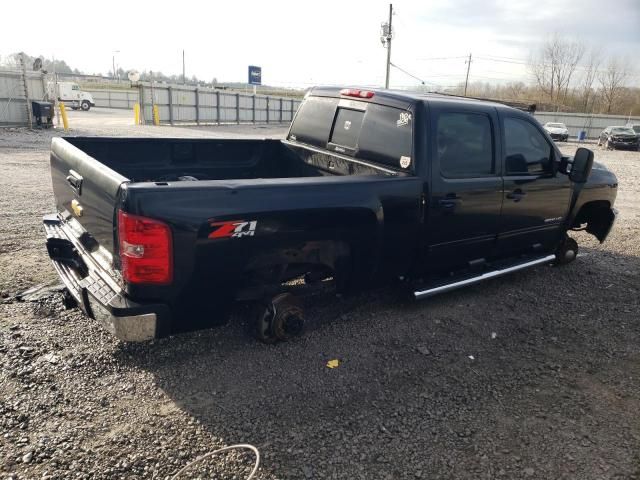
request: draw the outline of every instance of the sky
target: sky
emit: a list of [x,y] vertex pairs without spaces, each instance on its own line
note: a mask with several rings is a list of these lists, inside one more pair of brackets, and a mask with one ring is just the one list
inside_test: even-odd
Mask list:
[[[66,0],[52,9],[50,2],[32,0],[27,4],[35,19],[48,22],[37,33],[24,27],[30,16],[21,2],[2,2],[3,17],[17,21],[3,22],[0,31],[0,57],[19,51],[65,60],[71,67],[90,73],[108,73],[115,55],[116,67],[181,74],[184,48],[187,74],[210,82],[214,77],[221,82],[246,82],[248,65],[261,65],[264,84],[288,87],[304,87],[321,84],[383,85],[387,53],[380,41],[380,25],[388,18],[389,2],[376,0],[272,1],[268,2],[236,1],[125,2],[120,0],[101,2]],[[596,0],[425,0],[419,1],[399,0],[394,2],[392,62],[419,80],[393,67],[391,73],[391,86],[396,88],[415,87],[423,81],[434,89],[458,84],[465,79],[467,58],[471,53],[470,81],[501,83],[509,81],[531,81],[525,62],[544,39],[556,32],[629,58],[637,74],[630,79],[631,84],[640,85],[640,0],[617,0],[613,3]],[[60,21],[41,12],[66,13]]]

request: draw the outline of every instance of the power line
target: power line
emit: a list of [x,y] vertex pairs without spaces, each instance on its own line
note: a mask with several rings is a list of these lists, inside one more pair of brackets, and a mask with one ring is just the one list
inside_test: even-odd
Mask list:
[[452,56],[448,57],[420,57],[415,60],[422,61],[429,61],[433,60],[434,61],[439,60],[443,60],[458,59],[467,58],[467,56]]
[[390,65],[404,73],[409,76],[419,81],[424,85],[424,84],[429,83],[433,85],[437,85],[435,83],[426,81],[414,75],[402,68],[391,62],[390,61]]

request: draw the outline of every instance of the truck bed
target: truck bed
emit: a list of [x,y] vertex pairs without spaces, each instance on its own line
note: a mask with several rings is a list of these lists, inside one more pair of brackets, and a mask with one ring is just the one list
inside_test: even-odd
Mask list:
[[361,162],[345,161],[325,152],[316,152],[278,140],[262,139],[250,140],[178,139],[115,138],[70,137],[64,140],[132,182],[165,182],[207,180],[298,178],[334,175],[389,175],[391,171]]

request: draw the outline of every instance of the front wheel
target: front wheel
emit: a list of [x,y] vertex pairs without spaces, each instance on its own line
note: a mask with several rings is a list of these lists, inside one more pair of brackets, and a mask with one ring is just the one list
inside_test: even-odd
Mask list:
[[562,243],[558,248],[555,254],[556,258],[555,265],[564,265],[573,262],[577,258],[578,252],[578,245],[576,241],[572,238],[567,236]]
[[89,101],[85,100],[81,102],[81,108],[83,111],[87,111],[89,110],[91,106]]

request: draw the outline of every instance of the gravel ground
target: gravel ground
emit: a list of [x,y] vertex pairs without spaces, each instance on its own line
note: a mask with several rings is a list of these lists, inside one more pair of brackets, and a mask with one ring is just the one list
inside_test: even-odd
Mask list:
[[[138,345],[123,345],[75,310],[63,310],[58,293],[33,302],[6,301],[0,305],[0,474],[5,478],[168,478],[197,456],[224,445],[247,442],[259,447],[263,460],[258,479],[446,479],[640,479],[640,295],[640,153],[596,151],[596,158],[615,170],[620,182],[618,225],[604,246],[584,234],[576,234],[584,255],[568,267],[541,267],[418,303],[409,302],[391,288],[340,299],[325,291],[306,299],[310,330],[302,337],[273,347],[259,344],[246,334],[246,312],[239,308],[227,326]],[[56,280],[46,257],[39,217],[53,210],[47,153],[51,132],[0,131],[0,294],[6,297],[35,284]],[[284,130],[247,128],[93,127],[78,134],[189,136],[238,135],[282,135]],[[253,464],[251,454],[222,455],[182,478],[244,479]],[[341,362],[334,370],[325,366],[332,358]]]

